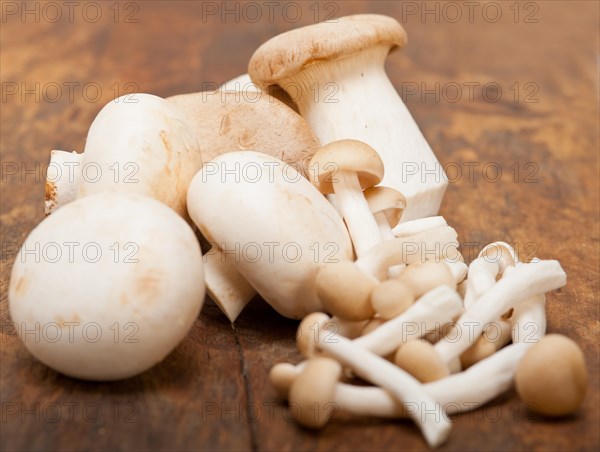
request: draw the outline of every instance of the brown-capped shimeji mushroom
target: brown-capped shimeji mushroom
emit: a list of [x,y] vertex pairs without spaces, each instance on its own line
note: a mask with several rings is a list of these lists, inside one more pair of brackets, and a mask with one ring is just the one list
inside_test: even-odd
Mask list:
[[[469,277],[466,282],[466,288],[464,302],[467,309],[484,293],[496,283],[496,276],[507,273],[519,262],[515,250],[508,244],[504,242],[494,242],[485,246],[470,266],[468,272]],[[466,368],[492,354],[510,342],[512,326],[507,320],[500,318],[485,327],[482,333],[468,349],[460,355],[460,361],[462,368]],[[516,309],[521,309],[528,303],[524,302]]]
[[[405,406],[410,416],[420,429],[429,447],[437,447],[445,441],[451,429],[451,422],[439,403],[430,396],[419,382],[409,374],[377,355],[362,347],[358,346],[352,341],[329,331],[321,329],[318,334],[318,348],[347,367],[351,368],[356,375],[384,389],[400,404]],[[334,401],[334,394],[329,400]]]
[[475,340],[479,337],[486,326],[500,318],[502,314],[524,302],[535,295],[548,292],[560,288],[566,284],[566,275],[558,261],[549,260],[523,265],[506,275],[491,288],[482,295],[458,320],[450,329],[444,338],[434,345],[426,343],[418,344],[414,341],[410,341],[404,344],[396,356],[396,364],[405,369],[417,369],[414,363],[422,360],[424,355],[423,348],[428,347],[433,348],[435,352],[434,359],[429,360],[429,367],[418,367],[427,369],[426,373],[413,375],[421,381],[432,378],[431,375],[444,375],[450,372],[449,366],[455,363],[459,356],[470,347]]
[[315,356],[306,361],[301,374],[294,379],[289,390],[289,403],[297,411],[295,419],[303,426],[311,428],[320,428],[326,424],[331,416],[336,410],[334,399],[336,386],[342,374],[342,367],[339,362],[331,358],[323,356]]
[[584,398],[587,386],[587,374],[584,354],[578,345],[571,339],[565,336],[557,334],[552,334],[544,337],[529,348],[517,367],[515,381],[517,392],[522,400],[526,402],[529,409],[546,416],[563,416],[574,413],[581,404]]
[[414,263],[410,265],[396,278],[381,282],[371,293],[371,305],[380,317],[387,319],[395,317],[408,308],[416,299],[435,288],[444,285],[456,289],[456,280],[449,267],[445,262],[426,261],[422,263]]
[[343,320],[354,321],[367,320],[375,314],[374,310],[370,300],[371,294],[380,281],[387,277],[388,268],[395,265],[417,262],[422,259],[423,248],[430,248],[433,244],[443,248],[455,245],[457,237],[456,232],[453,228],[446,226],[429,230],[411,237],[397,238],[379,244],[354,262],[348,260],[326,264],[321,267],[317,276],[316,285],[319,298],[327,311]]
[[439,325],[447,323],[462,313],[462,304],[460,298],[456,292],[447,286],[439,286],[426,293],[399,315],[386,321],[369,332],[353,340],[357,347],[364,348],[382,356],[386,356],[394,351],[405,342],[424,336],[427,332],[435,330]]
[[[306,176],[306,163],[320,147],[319,141],[303,118],[280,101],[267,94],[261,92],[253,96],[239,92],[218,90],[211,92],[202,92],[178,95],[166,98],[190,118],[192,130],[200,143],[205,164],[205,172],[218,171],[212,163],[208,163],[224,153],[248,149],[255,149],[282,160],[290,166],[290,176],[293,168]],[[219,244],[213,244],[211,250],[205,254],[205,276],[208,295],[214,300],[231,322],[235,321],[242,310],[256,294],[255,290],[236,270],[231,260],[235,258],[235,253],[220,253]]]
[[172,208],[180,215],[187,219],[185,200],[188,184],[203,164],[199,144],[193,131],[191,122],[184,112],[166,100],[150,94],[137,93],[120,97],[105,105],[95,118],[89,129],[83,154],[53,151],[46,183],[46,214],[77,198],[104,192],[136,193],[152,197]]
[[[448,414],[467,412],[483,405],[511,388],[517,366],[530,346],[524,344],[513,344],[474,365],[469,369],[423,385],[424,390],[445,409]],[[359,386],[343,383],[336,383],[333,401],[339,411],[360,416],[370,416],[388,418],[403,418],[408,416],[408,410],[401,405],[385,390],[375,386]],[[272,367],[269,378],[279,397],[284,399],[288,397],[290,388],[295,379],[301,374],[306,361],[297,365],[286,363],[279,363]]]
[[378,225],[383,240],[388,240],[396,238],[392,230],[399,222],[403,212],[406,207],[406,199],[403,194],[393,188],[381,186],[367,188],[363,193],[366,199],[370,209]]
[[362,190],[372,187],[380,182],[384,173],[383,162],[375,150],[367,144],[354,140],[344,139],[327,144],[317,151],[310,160],[308,171],[311,182],[324,194],[335,194],[337,204],[348,229],[357,256],[361,256],[383,240],[376,220],[372,214]]
[[480,252],[475,260],[469,265],[468,276],[464,300],[465,308],[469,308],[477,299],[480,296],[496,283],[496,277],[504,272],[507,267],[513,266],[518,262],[518,258],[513,247],[504,242],[494,242],[485,246]]
[[369,144],[380,154],[386,168],[386,175],[382,183],[405,194],[408,204],[402,220],[408,220],[437,214],[447,185],[447,177],[428,144],[385,72],[384,61],[391,48],[404,46],[408,40],[404,29],[395,18],[373,14],[349,16],[288,31],[271,39],[256,50],[249,63],[248,73],[253,81],[260,87],[278,84],[290,95],[323,144],[346,138],[356,139]]

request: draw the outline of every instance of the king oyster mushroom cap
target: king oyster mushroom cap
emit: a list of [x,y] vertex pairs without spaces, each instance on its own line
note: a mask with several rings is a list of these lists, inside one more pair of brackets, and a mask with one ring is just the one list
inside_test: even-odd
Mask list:
[[[263,92],[252,84],[251,80],[242,76],[226,84],[223,91],[203,92],[172,96],[167,99],[187,114],[191,121],[193,130],[202,146],[203,156],[206,163],[224,153],[252,148],[281,159],[298,170],[304,173],[306,164],[320,145],[318,140],[304,119],[277,99]],[[229,262],[232,256],[227,254],[221,254],[215,246],[205,256],[205,275],[208,294],[217,304],[232,323],[256,294],[251,285],[236,271],[233,263]],[[225,91],[230,87],[234,88],[232,92]]]
[[46,183],[46,215],[78,197],[109,191],[115,191],[140,194],[152,197],[166,204],[187,219],[185,203],[186,189],[192,177],[203,166],[198,142],[191,130],[191,124],[185,114],[164,99],[150,94],[136,93],[118,98],[105,105],[94,120],[88,132],[85,148],[82,154],[52,151]]
[[79,185],[77,198],[104,192],[120,192],[141,194],[154,198],[172,208],[180,215],[187,219],[185,200],[188,186],[192,178],[202,166],[202,158],[197,140],[189,120],[183,112],[170,102],[150,94],[138,93],[121,97],[110,102],[99,112],[89,129],[82,160],[82,175]]
[[411,115],[385,73],[384,61],[391,48],[404,46],[407,41],[406,33],[398,21],[390,17],[373,14],[362,14],[349,16],[292,30],[272,38],[256,50],[249,63],[248,74],[258,86],[280,85],[298,105],[300,113],[309,122],[322,144],[349,138],[359,140],[372,146],[380,155],[387,169],[382,184],[397,189],[405,195],[408,202],[403,221],[437,214],[448,182],[443,170]]
[[255,151],[240,151],[221,155],[214,161],[215,167],[209,172],[201,170],[193,180],[188,191],[188,209],[192,218],[206,238],[213,243],[224,244],[228,250],[240,249],[235,268],[272,307],[285,316],[298,318],[322,308],[316,292],[315,281],[319,267],[324,261],[349,260],[352,256],[352,247],[347,231],[337,212],[311,184],[292,168],[276,158]]
[[[194,233],[187,223],[166,206],[148,197],[132,194],[103,193],[75,200],[46,218],[29,234],[13,266],[8,295],[10,314],[26,347],[36,358],[57,371],[73,377],[92,380],[115,380],[133,376],[146,370],[165,358],[185,336],[198,315],[204,300],[203,268],[200,248]],[[47,251],[40,254],[27,251],[37,248]]]
[[377,222],[372,214],[362,190],[372,187],[380,182],[384,173],[383,162],[377,153],[371,146],[356,140],[343,139],[325,145],[314,154],[310,161],[308,169],[311,181],[323,194],[335,194],[337,205],[346,224],[357,255],[361,256],[374,246],[383,240]]

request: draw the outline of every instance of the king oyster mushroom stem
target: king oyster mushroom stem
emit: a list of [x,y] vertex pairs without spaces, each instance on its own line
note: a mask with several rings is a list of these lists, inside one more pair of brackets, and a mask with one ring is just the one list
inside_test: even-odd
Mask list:
[[348,229],[357,256],[361,256],[367,252],[375,245],[381,243],[383,239],[376,220],[372,214],[364,194],[363,190],[372,187],[380,182],[384,173],[383,163],[376,151],[367,144],[354,140],[345,139],[329,143],[317,151],[311,159],[309,165],[310,179],[319,191],[325,194],[335,194],[337,204]]
[[[418,369],[419,375],[412,374],[422,381],[430,380],[434,374],[438,379],[449,373],[448,365],[457,360],[461,354],[471,346],[475,339],[479,337],[486,326],[500,318],[502,314],[526,301],[535,295],[548,292],[560,288],[566,284],[566,275],[558,261],[548,260],[523,265],[506,275],[478,299],[458,320],[450,329],[446,336],[434,345],[422,342],[412,341],[400,348],[395,360],[396,364],[405,369]],[[422,365],[426,354],[428,365]]]
[[[269,94],[264,93],[252,84],[249,78],[240,78],[227,84],[225,90],[209,91],[177,95],[166,98],[190,118],[193,131],[201,144],[207,172],[216,171],[211,161],[226,152],[256,148],[264,153],[281,159],[301,173],[306,174],[306,166],[309,159],[320,147],[319,141],[303,118],[279,100],[269,95],[273,90],[288,97],[281,89],[269,90]],[[230,262],[232,256],[222,253],[218,244],[213,244],[212,248],[205,256],[205,269],[207,292],[232,323],[256,294],[254,288],[236,271],[234,263]]]
[[[170,208],[151,198],[134,194],[109,192],[77,199],[48,216],[29,234],[13,267],[8,294],[10,314],[26,347],[37,359],[59,372],[77,378],[89,380],[117,380],[137,375],[159,362],[171,352],[191,328],[199,313],[204,301],[203,267],[200,246],[191,227]],[[54,250],[55,255],[43,257],[29,251],[38,246]],[[42,333],[53,326],[64,331],[55,339]]]
[[394,399],[398,403],[405,406],[410,416],[420,429],[429,447],[436,447],[442,444],[447,438],[451,429],[451,422],[439,403],[427,393],[422,384],[409,374],[384,359],[361,347],[356,347],[354,342],[326,330],[320,330],[318,336],[318,346],[321,350],[337,360],[344,365],[349,367],[360,377],[386,390]]
[[[172,208],[180,215],[187,219],[185,200],[187,187],[192,178],[203,165],[199,145],[189,120],[183,112],[166,100],[150,94],[136,93],[118,98],[105,105],[95,118],[89,129],[83,154],[68,156],[54,152],[52,156],[62,170],[66,166],[75,166],[76,177],[71,177],[71,171],[61,171],[60,177],[51,172],[47,181],[46,198],[47,213],[73,200],[72,194],[76,192],[76,198],[104,192],[136,193],[154,198]],[[48,184],[52,186],[49,191]]]
[[[423,389],[444,408],[448,415],[471,411],[492,400],[511,388],[517,367],[523,356],[530,346],[526,344],[513,344],[474,365],[467,370],[449,376],[443,379],[423,384]],[[343,383],[336,383],[333,402],[340,411],[359,416],[368,416],[386,418],[408,418],[409,410],[400,404],[384,389],[374,386],[359,386]],[[288,398],[289,388],[298,376],[302,374],[306,361],[297,365],[286,363],[278,363],[271,369],[269,379],[281,398]]]
[[255,151],[240,151],[221,155],[213,161],[216,171],[205,171],[206,166],[194,177],[188,191],[188,209],[191,217],[208,241],[224,245],[229,250],[239,250],[234,263],[236,269],[272,307],[286,317],[300,318],[311,312],[323,310],[315,288],[316,274],[325,260],[351,260],[352,246],[346,229],[339,215],[327,200],[298,172],[276,158]]
[[407,197],[407,207],[403,216],[404,221],[437,214],[448,183],[446,175],[427,142],[385,72],[384,61],[392,48],[405,46],[407,39],[406,32],[394,18],[373,14],[364,14],[338,18],[334,21],[319,23],[289,31],[273,38],[256,50],[249,63],[248,72],[253,82],[262,87],[278,84],[288,93],[324,145],[340,139],[354,139],[370,144],[380,155],[387,171],[382,184],[397,189]]
[[318,295],[326,310],[336,316],[346,321],[358,321],[370,319],[375,313],[371,300],[372,293],[381,280],[386,279],[389,267],[394,265],[418,262],[434,247],[433,253],[437,253],[436,248],[442,249],[456,244],[456,231],[449,226],[441,228],[436,228],[411,237],[397,238],[382,243],[374,247],[366,254],[354,262],[341,260],[336,263],[329,263],[322,266],[317,276],[316,285]]

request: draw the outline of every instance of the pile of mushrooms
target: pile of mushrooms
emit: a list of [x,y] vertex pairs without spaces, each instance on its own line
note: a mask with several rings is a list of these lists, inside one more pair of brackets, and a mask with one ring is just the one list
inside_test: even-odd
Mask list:
[[[475,409],[516,385],[517,392],[533,411],[557,417],[577,411],[587,386],[584,356],[573,340],[554,334],[546,336],[545,295],[566,285],[566,275],[557,260],[520,261],[510,244],[491,242],[468,267],[460,253],[457,233],[438,212],[448,182],[435,156],[384,71],[383,63],[390,50],[406,45],[406,32],[394,18],[377,15],[354,15],[290,31],[265,42],[249,60],[248,71],[215,91],[176,95],[165,100],[145,93],[115,100],[102,109],[90,127],[83,153],[52,151],[46,186],[46,219],[28,236],[13,267],[9,291],[10,312],[25,345],[36,358],[58,371],[80,379],[109,380],[131,377],[159,362],[184,338],[200,311],[206,291],[232,323],[257,293],[282,315],[300,320],[296,342],[303,362],[278,364],[269,371],[275,392],[295,407],[298,422],[308,428],[322,428],[338,410],[361,416],[413,419],[431,448],[441,445],[452,428],[449,415]],[[29,251],[45,244],[92,244],[100,250],[99,258],[61,252],[56,259],[40,259]],[[28,333],[43,334],[51,323],[61,330],[94,324],[100,333],[96,341],[64,334],[57,340],[30,340]],[[136,341],[113,340],[113,325],[134,328]],[[129,261],[108,252],[128,243],[136,251]]]

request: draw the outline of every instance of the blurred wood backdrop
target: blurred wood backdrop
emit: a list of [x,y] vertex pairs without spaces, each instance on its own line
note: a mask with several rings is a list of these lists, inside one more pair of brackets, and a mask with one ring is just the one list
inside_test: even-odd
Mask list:
[[388,14],[402,22],[410,36],[408,46],[388,56],[387,72],[452,179],[441,212],[457,230],[468,261],[487,242],[498,240],[514,243],[523,255],[559,259],[569,275],[568,287],[548,297],[548,331],[569,335],[584,348],[590,375],[589,391],[581,411],[569,419],[551,422],[530,414],[512,392],[476,412],[453,417],[454,429],[443,450],[535,449],[540,450],[596,450],[600,447],[598,370],[599,330],[598,43],[599,5],[596,1],[482,2],[345,1],[341,2],[201,2],[189,1],[79,2],[2,2],[0,74],[2,86],[0,149],[2,161],[1,231],[2,235],[1,305],[1,450],[332,450],[390,450],[426,448],[419,432],[410,422],[337,416],[325,429],[317,433],[298,428],[286,406],[278,401],[267,381],[267,371],[275,362],[299,359],[293,341],[296,323],[276,315],[263,301],[255,300],[232,327],[211,301],[207,303],[189,336],[164,362],[137,378],[113,384],[86,383],[63,377],[33,359],[15,335],[7,309],[7,284],[16,249],[43,216],[44,170],[51,149],[82,150],[90,122],[107,101],[134,90],[165,96],[207,89],[245,72],[249,57],[260,44],[280,32],[332,17],[364,12]]

